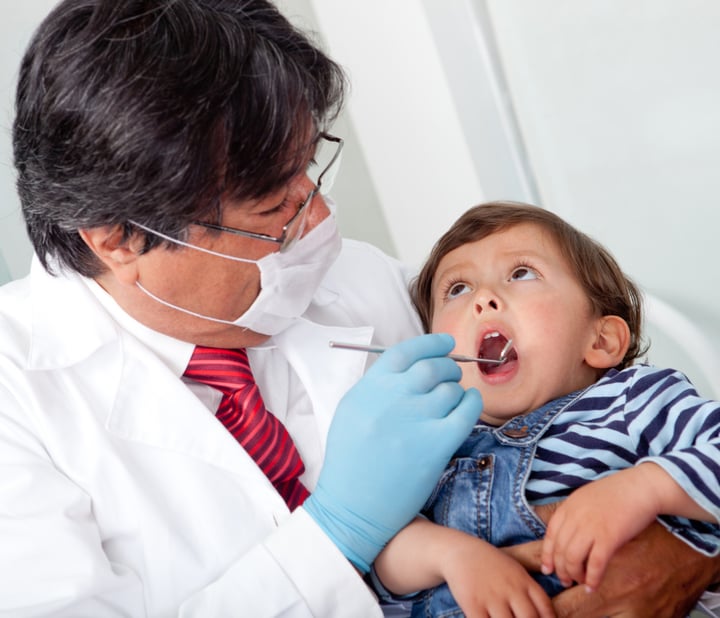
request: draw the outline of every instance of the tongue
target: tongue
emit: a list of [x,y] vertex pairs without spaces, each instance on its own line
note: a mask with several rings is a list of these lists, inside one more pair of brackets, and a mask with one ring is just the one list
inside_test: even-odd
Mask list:
[[502,351],[507,341],[506,337],[500,336],[493,337],[483,340],[478,355],[479,357],[489,359],[499,359]]
[[[499,359],[507,341],[505,337],[501,335],[500,336],[492,337],[483,340],[478,353],[479,357],[487,359]],[[492,364],[478,363],[482,373],[487,375],[504,370],[503,365],[499,364]]]
[[481,372],[486,375],[491,375],[497,372],[505,371],[504,365],[500,364],[492,364],[478,363]]

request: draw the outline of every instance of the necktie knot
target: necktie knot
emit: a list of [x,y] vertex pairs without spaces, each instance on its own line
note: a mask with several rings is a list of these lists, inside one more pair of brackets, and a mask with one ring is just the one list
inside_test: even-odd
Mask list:
[[223,394],[216,416],[250,455],[287,502],[291,510],[300,505],[309,494],[298,478],[304,471],[304,466],[290,435],[280,421],[266,409],[251,370],[245,349],[222,349],[197,346],[185,372],[185,377],[220,390]]
[[226,395],[255,384],[249,363],[246,349],[225,349],[197,346],[192,356],[184,375],[192,380],[209,385],[219,390]]

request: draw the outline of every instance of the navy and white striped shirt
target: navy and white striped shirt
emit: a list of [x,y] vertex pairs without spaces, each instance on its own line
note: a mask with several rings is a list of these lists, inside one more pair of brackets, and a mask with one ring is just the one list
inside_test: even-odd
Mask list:
[[[720,402],[701,398],[686,377],[674,370],[638,365],[621,371],[611,370],[600,380],[573,399],[558,415],[539,441],[525,493],[531,505],[552,502],[565,497],[578,487],[616,471],[647,460],[660,465],[690,496],[696,503],[720,520]],[[705,553],[717,553],[720,545],[720,527],[673,517],[662,518],[668,526]]]

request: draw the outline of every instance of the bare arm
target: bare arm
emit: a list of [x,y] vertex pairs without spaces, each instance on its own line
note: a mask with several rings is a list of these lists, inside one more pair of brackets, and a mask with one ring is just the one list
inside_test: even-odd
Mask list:
[[432,523],[422,518],[417,518],[395,536],[377,558],[374,564],[379,578],[387,589],[398,595],[404,595],[435,587],[445,582],[440,563],[452,542],[452,531]]
[[468,616],[492,614],[550,618],[555,615],[549,599],[542,589],[528,574],[522,566],[488,543],[468,534],[418,518],[394,537],[376,560],[375,569],[384,586],[400,596],[447,583],[457,603]]

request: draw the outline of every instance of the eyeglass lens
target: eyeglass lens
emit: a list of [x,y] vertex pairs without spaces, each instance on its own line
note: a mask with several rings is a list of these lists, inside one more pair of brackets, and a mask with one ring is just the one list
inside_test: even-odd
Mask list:
[[290,221],[285,230],[285,239],[280,248],[282,252],[286,251],[294,245],[296,241],[300,239],[304,233],[310,208],[309,202],[313,199],[316,193],[315,188],[308,196],[295,217]]
[[308,167],[307,175],[314,185],[320,185],[320,190],[321,194],[327,194],[332,186],[339,168],[341,156],[338,152],[339,146],[337,142],[321,138],[318,142],[315,154],[311,162]]
[[288,225],[285,232],[285,241],[279,250],[284,252],[291,248],[302,236],[305,230],[310,204],[316,193],[326,195],[333,183],[340,165],[339,147],[338,143],[324,139],[320,139],[313,159],[308,167],[307,176],[318,189],[314,189],[307,197],[298,214]]

